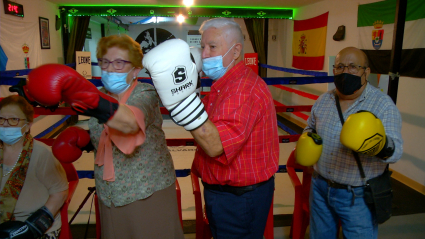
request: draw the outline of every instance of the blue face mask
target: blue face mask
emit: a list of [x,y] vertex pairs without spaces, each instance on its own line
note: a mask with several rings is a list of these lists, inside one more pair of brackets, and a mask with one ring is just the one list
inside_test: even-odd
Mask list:
[[127,83],[127,75],[135,68],[133,67],[129,72],[125,73],[112,72],[102,71],[101,80],[106,90],[114,94],[120,94],[126,91],[130,86],[131,85]]
[[231,63],[226,67],[223,66],[223,57],[232,49],[235,44],[222,56],[221,55],[204,59],[203,58],[202,68],[203,72],[209,77],[213,80],[216,80],[222,77],[226,72],[228,67],[233,63],[234,59],[233,59]]
[[23,136],[21,130],[26,124],[24,126],[20,127],[0,127],[0,140],[9,145],[12,145],[19,141]]

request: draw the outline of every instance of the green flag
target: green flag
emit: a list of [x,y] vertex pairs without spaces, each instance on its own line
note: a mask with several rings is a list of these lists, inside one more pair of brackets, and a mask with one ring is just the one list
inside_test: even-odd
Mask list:
[[[358,20],[357,24],[359,32],[359,48],[363,50],[369,58],[372,73],[388,74],[389,70],[391,52],[393,41],[394,27],[394,23],[396,11],[396,0],[388,0],[369,4],[359,5],[358,10]],[[403,40],[403,45],[400,75],[405,76],[425,78],[425,71],[421,70],[425,68],[425,5],[423,0],[409,0],[407,6],[404,35]]]

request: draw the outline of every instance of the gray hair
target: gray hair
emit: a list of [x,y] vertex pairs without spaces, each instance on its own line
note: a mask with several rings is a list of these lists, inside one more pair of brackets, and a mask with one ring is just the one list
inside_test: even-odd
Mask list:
[[210,19],[203,22],[199,29],[199,31],[201,34],[208,29],[212,27],[219,29],[221,29],[224,34],[224,38],[229,45],[231,45],[233,40],[237,42],[234,43],[238,43],[242,44],[242,51],[243,49],[244,43],[243,34],[240,25],[233,20],[228,18],[212,18],[214,19]]

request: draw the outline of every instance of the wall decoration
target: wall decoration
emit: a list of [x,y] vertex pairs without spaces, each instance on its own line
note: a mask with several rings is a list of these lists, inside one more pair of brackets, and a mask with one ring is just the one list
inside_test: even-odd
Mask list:
[[41,49],[50,49],[50,40],[49,23],[49,19],[41,17],[39,17],[39,25],[40,37]]
[[[160,28],[150,28],[143,31],[136,37],[135,41],[139,43],[141,47],[143,54],[147,53],[153,48],[159,44],[169,39],[175,39],[176,37],[170,32],[164,29]],[[142,73],[146,73],[146,69],[142,69]]]
[[329,12],[320,15],[309,19],[301,20],[294,20],[294,25],[292,53],[293,55],[292,67],[305,70],[322,70],[324,65],[324,59],[326,43],[326,38],[328,18]]
[[[391,54],[394,40],[396,8],[397,0],[390,0],[383,2],[377,2],[366,4],[362,4],[358,6],[357,22],[358,36],[358,47],[367,55],[369,62],[374,62],[370,65],[371,73],[380,74],[387,74],[391,71],[390,66]],[[404,30],[402,46],[400,65],[399,75],[408,77],[425,78],[425,47],[425,36],[424,32],[425,20],[425,5],[423,0],[409,0],[407,6]],[[379,14],[375,11],[379,8]]]
[[25,55],[24,60],[25,69],[30,69],[30,63],[28,55],[30,49],[29,47],[25,42],[24,45],[23,44],[22,49]]
[[157,45],[169,39],[173,39],[176,38],[173,34],[168,31],[164,29],[158,28],[151,28],[143,31],[139,34],[135,40],[140,44],[144,55]]
[[187,43],[188,43],[190,47],[197,47],[201,48],[201,35],[198,30],[189,30],[187,36]]

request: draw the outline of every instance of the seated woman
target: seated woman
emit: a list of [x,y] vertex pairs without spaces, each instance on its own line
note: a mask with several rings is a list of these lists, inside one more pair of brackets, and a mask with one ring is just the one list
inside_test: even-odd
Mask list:
[[68,183],[64,169],[53,155],[50,147],[34,139],[29,132],[33,122],[34,109],[23,97],[16,95],[6,97],[0,101],[0,188],[0,238],[58,238],[61,226],[60,215],[59,211],[68,195]]

